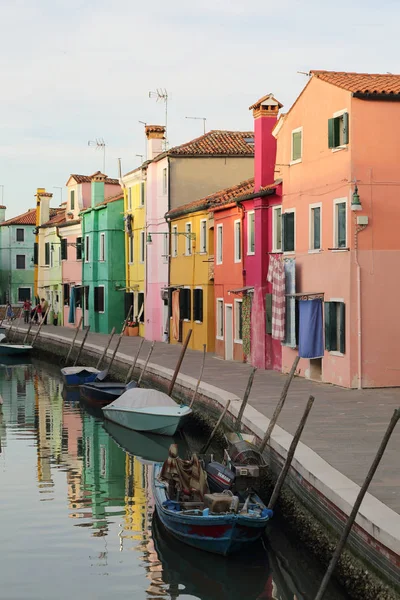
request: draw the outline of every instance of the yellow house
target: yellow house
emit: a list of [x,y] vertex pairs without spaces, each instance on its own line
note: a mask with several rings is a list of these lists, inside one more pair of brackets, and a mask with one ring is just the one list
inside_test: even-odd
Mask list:
[[139,319],[139,335],[144,337],[145,319],[144,307],[145,285],[146,232],[145,227],[146,209],[145,205],[146,195],[146,175],[147,165],[145,162],[142,166],[128,173],[122,177],[122,185],[124,192],[125,249],[126,263],[126,314],[131,306],[133,306],[133,317]]
[[185,340],[188,330],[192,329],[189,347],[196,350],[202,350],[205,343],[207,352],[213,352],[215,344],[214,293],[213,277],[214,253],[214,236],[213,219],[209,217],[207,210],[209,197],[172,209],[166,214],[166,218],[170,225],[170,280],[169,291],[170,299],[169,340],[172,345]]

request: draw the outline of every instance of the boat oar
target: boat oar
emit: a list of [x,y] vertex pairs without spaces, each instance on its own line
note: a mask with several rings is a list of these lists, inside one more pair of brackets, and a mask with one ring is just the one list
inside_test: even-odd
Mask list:
[[86,330],[81,344],[79,348],[78,354],[73,365],[76,366],[80,357],[82,350],[84,346],[90,330],[90,325],[89,325]]
[[208,448],[218,429],[223,419],[224,418],[229,407],[231,402],[230,398],[226,404],[224,409],[219,418],[209,438],[206,443],[202,448],[200,451],[200,454],[205,454]]
[[107,343],[102,354],[99,359],[96,366],[96,369],[99,369],[102,363],[110,345],[115,332],[115,327],[113,327]]
[[140,375],[139,379],[137,383],[137,387],[140,387],[141,381],[142,379],[148,364],[150,358],[153,351],[155,345],[155,341],[153,341],[151,346],[146,360],[142,371]]
[[132,364],[128,372],[125,382],[127,384],[129,383],[132,377],[140,352],[144,342],[144,338],[142,338],[140,343],[138,351],[135,356]]
[[80,329],[83,318],[83,316],[81,316],[78,324],[76,328],[75,334],[74,336],[70,347],[64,363],[65,365],[67,364],[72,351],[75,344],[76,339]]
[[191,409],[193,405],[197,395],[199,386],[201,381],[204,369],[205,364],[206,352],[206,344],[203,344],[203,357],[201,369],[199,377],[193,394],[192,399],[189,405]]

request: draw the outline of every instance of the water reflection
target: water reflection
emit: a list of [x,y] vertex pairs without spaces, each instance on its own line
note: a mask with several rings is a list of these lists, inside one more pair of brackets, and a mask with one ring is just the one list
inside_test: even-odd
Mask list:
[[[14,364],[0,365],[0,393],[4,401],[0,409],[0,474],[2,509],[0,513],[0,528],[4,542],[0,563],[2,597],[35,600],[53,600],[55,588],[59,599],[75,596],[99,598],[171,599],[232,600],[305,600],[313,597],[316,585],[312,575],[296,578],[296,553],[286,565],[277,552],[266,551],[262,545],[253,548],[251,555],[225,559],[194,550],[171,538],[152,516],[154,507],[151,488],[151,461],[165,459],[171,440],[160,437],[135,434],[88,413],[76,399],[65,395],[58,375],[49,373],[39,363],[18,365]],[[326,597],[339,600],[345,596],[335,591]],[[301,563],[301,572],[308,572]]]

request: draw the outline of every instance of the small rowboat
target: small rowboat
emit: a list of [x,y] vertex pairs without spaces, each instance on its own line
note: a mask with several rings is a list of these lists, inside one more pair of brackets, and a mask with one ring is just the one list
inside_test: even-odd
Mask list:
[[32,346],[24,344],[18,344],[0,343],[0,356],[15,356],[30,353],[33,348]]
[[64,381],[67,386],[77,386],[93,382],[100,379],[103,379],[102,374],[107,373],[107,371],[100,371],[93,367],[75,366],[77,367],[66,367],[60,370]]
[[87,383],[80,386],[80,393],[82,398],[88,403],[97,406],[105,406],[111,403],[123,394],[127,389],[131,389],[137,387],[137,382],[133,381],[126,385],[116,382],[97,382]]

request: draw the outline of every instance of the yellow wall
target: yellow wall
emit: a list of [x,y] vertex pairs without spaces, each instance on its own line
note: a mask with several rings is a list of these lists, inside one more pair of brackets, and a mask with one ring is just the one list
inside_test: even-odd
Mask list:
[[[213,280],[209,280],[209,259],[213,254],[214,250],[213,229],[209,228],[208,212],[200,211],[195,213],[187,214],[171,221],[170,226],[171,235],[170,248],[170,286],[178,286],[191,287],[191,319],[183,322],[183,341],[189,329],[192,328],[192,335],[189,343],[189,347],[196,350],[202,350],[205,343],[207,351],[213,352],[215,343],[214,302],[214,291]],[[203,323],[193,322],[193,290],[193,289],[200,286],[203,290]],[[187,222],[191,224],[192,232],[196,234],[196,239],[192,240],[192,255],[186,255],[186,244],[187,238],[183,235],[177,235],[177,257],[173,256],[174,244],[174,225],[179,233],[184,233]],[[200,253],[200,222],[206,219],[206,234],[207,244],[205,253]],[[170,327],[170,343],[174,344],[178,343],[172,336],[172,327]]]

